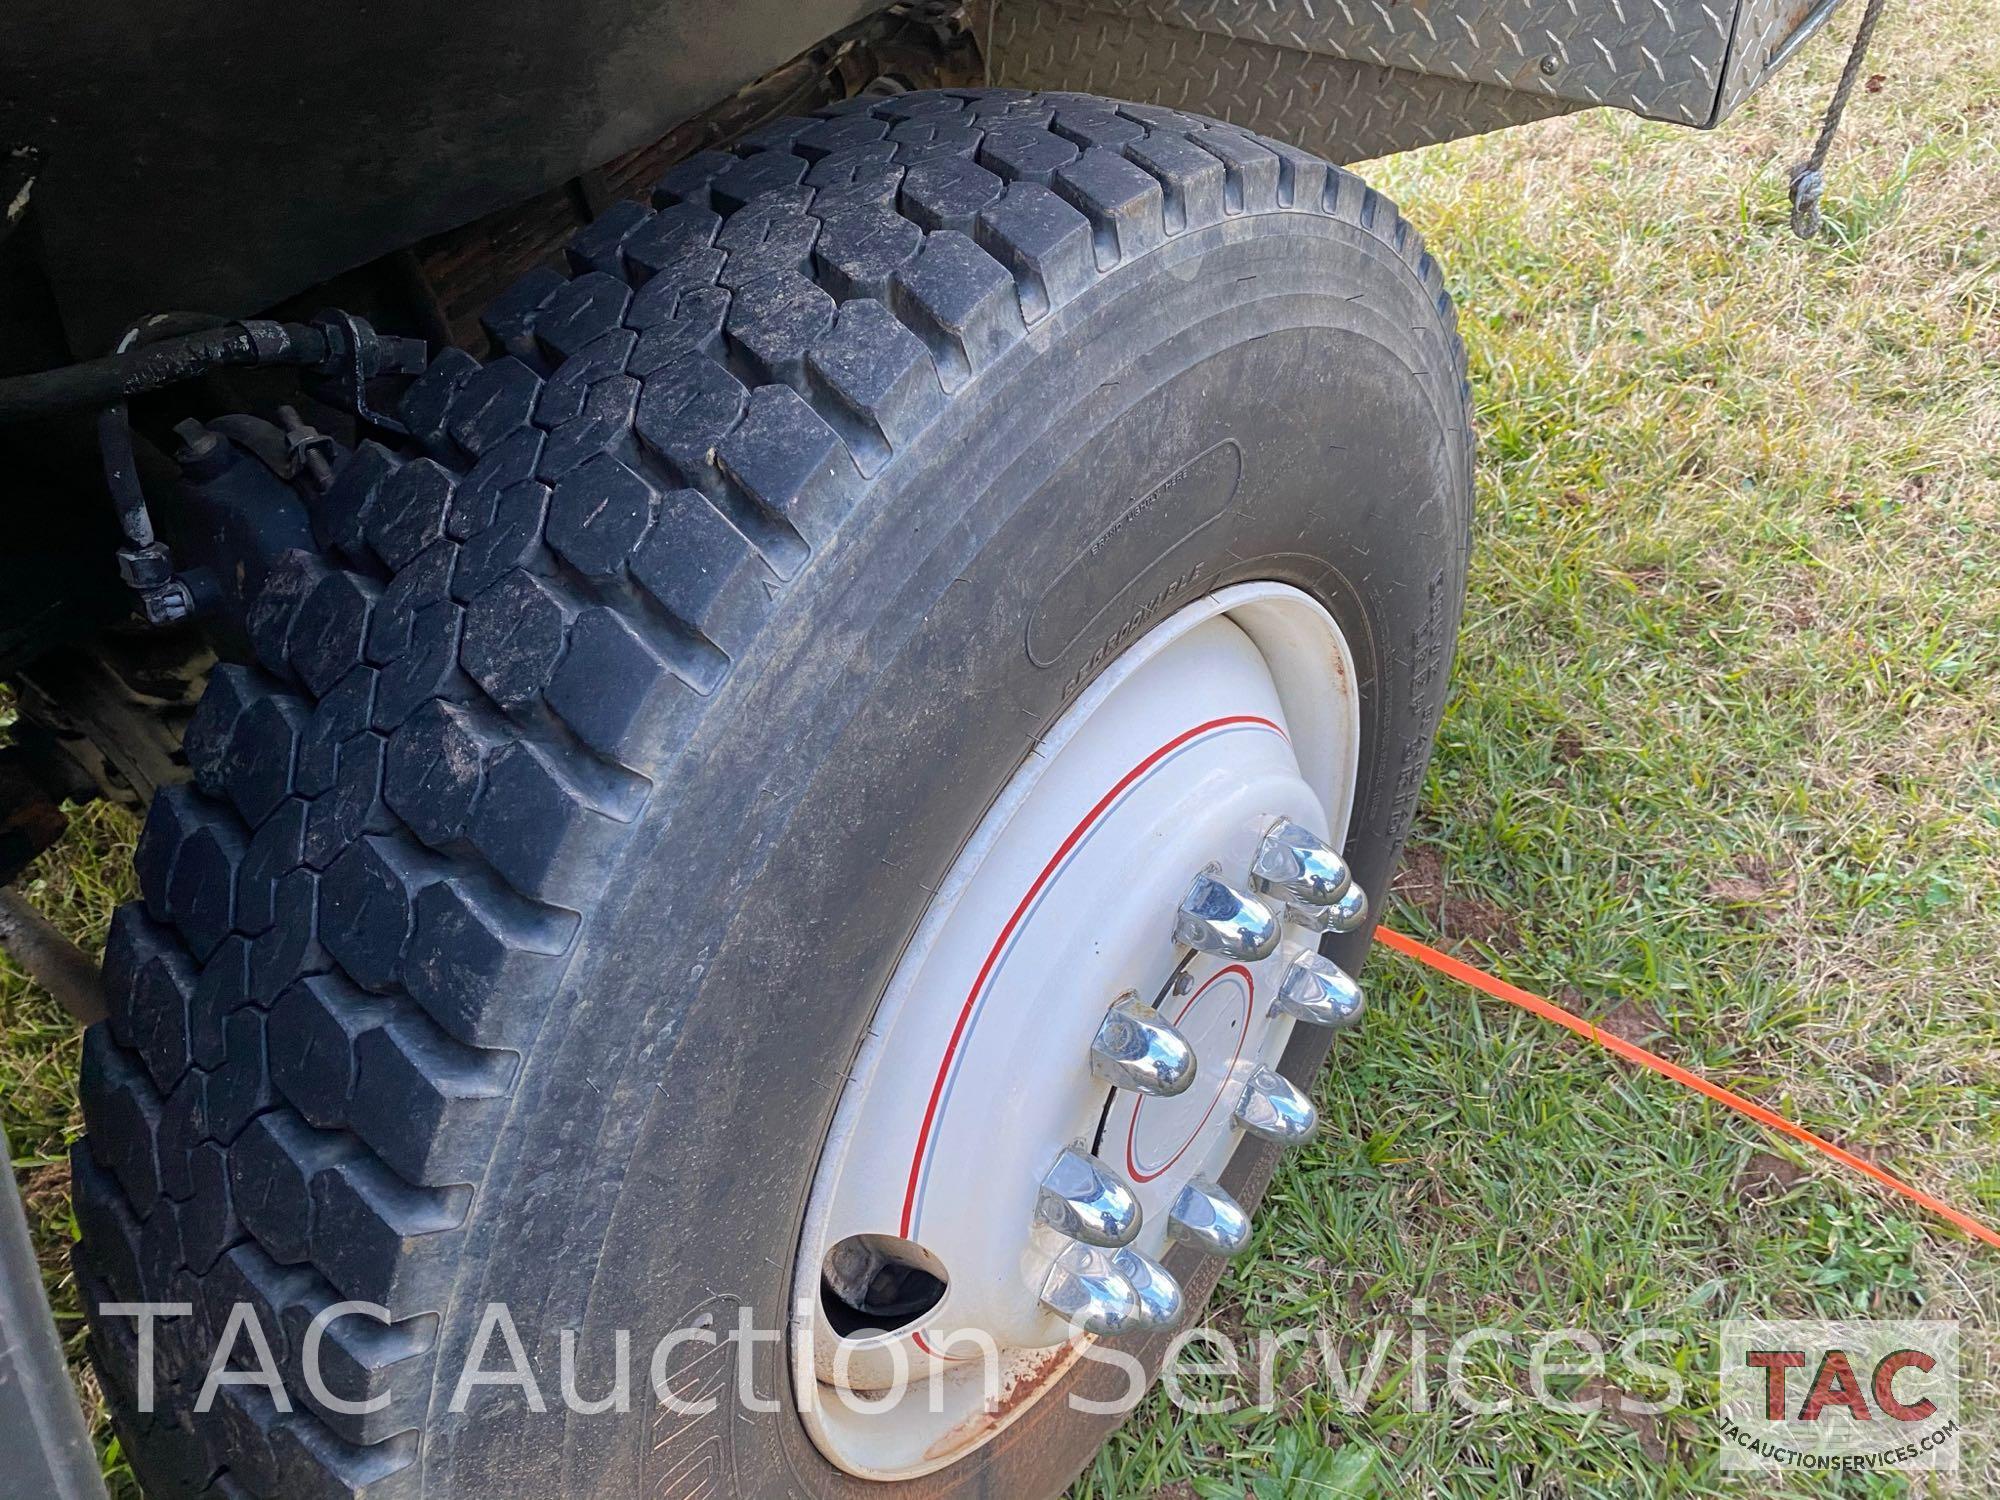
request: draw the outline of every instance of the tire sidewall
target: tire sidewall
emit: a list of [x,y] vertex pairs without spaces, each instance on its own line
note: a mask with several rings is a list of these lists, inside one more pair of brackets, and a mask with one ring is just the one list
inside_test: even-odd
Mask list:
[[[476,1200],[458,1296],[442,1324],[425,1493],[513,1492],[652,1495],[704,1474],[742,1495],[1057,1493],[1116,1425],[1049,1396],[972,1457],[929,1479],[892,1487],[848,1480],[818,1455],[792,1406],[784,1344],[754,1345],[754,1386],[781,1409],[749,1415],[733,1400],[734,1354],[687,1342],[668,1355],[669,1384],[686,1399],[718,1398],[713,1415],[692,1418],[654,1405],[646,1367],[659,1339],[689,1327],[784,1329],[798,1228],[839,1089],[901,951],[958,851],[1033,744],[1117,651],[1192,599],[1237,582],[1266,578],[1297,585],[1331,609],[1355,653],[1364,709],[1360,782],[1346,849],[1361,881],[1379,894],[1408,828],[1444,697],[1469,548],[1470,472],[1458,359],[1432,287],[1369,227],[1316,214],[1246,215],[1175,238],[1042,321],[903,452],[786,595],[660,783],[605,902],[586,915],[577,956],[545,1030],[526,1058],[507,1128]],[[550,1411],[537,1416],[506,1392],[480,1391],[462,1415],[446,1409],[484,1303],[505,1302],[545,1387]],[[631,1330],[631,1414],[565,1417],[554,1380],[562,1329],[576,1329],[583,1392],[607,1386],[614,1329]],[[1070,593],[1104,597],[1061,651],[1036,645],[1038,611],[1063,579]],[[1239,477],[1193,497],[1154,498],[1222,441],[1238,445]],[[1276,1158],[1264,1147],[1240,1150],[1226,1180],[1252,1205]],[[1284,1069],[1304,1081],[1325,1055],[1325,1035],[1301,1028]],[[1197,1299],[1214,1283],[1215,1263],[1176,1263]],[[1356,933],[1327,950],[1357,966],[1368,939]],[[1103,1393],[1123,1380],[1087,1364],[1076,1378]],[[1075,584],[1077,560],[1096,547],[1088,583]],[[1164,1336],[1133,1352],[1157,1361]]]

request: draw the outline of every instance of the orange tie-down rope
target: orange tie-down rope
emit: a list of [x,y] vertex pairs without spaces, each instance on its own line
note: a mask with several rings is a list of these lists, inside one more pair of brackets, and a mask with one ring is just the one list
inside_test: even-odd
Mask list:
[[1376,937],[1394,950],[1499,1000],[1504,1000],[1567,1029],[1644,1068],[1649,1069],[1713,1099],[1744,1116],[1796,1140],[1913,1201],[1985,1243],[2000,1249],[2000,1232],[1912,1186],[1884,1170],[1754,1102],[1584,1020],[1551,1001],[1496,978],[1471,965],[1385,927],[1376,928]]

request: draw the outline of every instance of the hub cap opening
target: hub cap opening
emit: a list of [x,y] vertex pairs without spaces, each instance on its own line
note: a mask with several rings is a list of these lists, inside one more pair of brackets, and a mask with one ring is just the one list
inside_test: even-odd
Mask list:
[[915,1242],[890,1236],[856,1235],[839,1241],[827,1253],[821,1279],[822,1310],[830,1327],[843,1339],[895,1332],[921,1319],[942,1301],[948,1289],[948,1275],[942,1262]]

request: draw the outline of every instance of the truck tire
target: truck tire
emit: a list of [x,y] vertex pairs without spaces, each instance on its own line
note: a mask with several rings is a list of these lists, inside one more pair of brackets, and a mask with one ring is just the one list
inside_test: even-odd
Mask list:
[[[143,899],[117,912],[104,965],[112,1017],[86,1036],[74,1192],[92,1347],[124,1449],[150,1496],[325,1497],[1056,1495],[1116,1424],[1049,1399],[929,1478],[886,1484],[853,1479],[822,1457],[797,1417],[782,1346],[755,1356],[777,1410],[667,1416],[637,1367],[629,1412],[570,1413],[556,1390],[560,1331],[647,1351],[674,1329],[784,1325],[802,1213],[850,1059],[943,874],[1042,735],[1131,640],[1196,599],[1270,579],[1315,600],[1351,643],[1362,734],[1345,854],[1358,882],[1380,892],[1408,828],[1444,697],[1468,561],[1472,466],[1463,352],[1438,267],[1394,208],[1353,176],[1276,142],[1178,112],[1076,96],[974,90],[856,99],[674,166],[645,203],[621,202],[489,310],[490,359],[445,350],[401,401],[407,442],[358,445],[315,510],[318,555],[289,554],[252,609],[255,659],[218,667],[185,739],[194,782],[155,798],[135,856]],[[469,1352],[506,1368],[490,1305],[503,1304],[541,1387],[481,1386],[452,1410]],[[325,1326],[316,1390],[302,1378],[308,1325],[341,1301],[382,1307]],[[1249,1139],[1231,1176],[1252,1206],[1276,1151]],[[664,1368],[675,1389],[721,1391],[707,1364],[675,1353]],[[147,1402],[135,1302],[162,1303]],[[1283,1070],[1308,1080],[1328,1043],[1302,1027]],[[231,1369],[283,1380],[204,1387],[222,1345]],[[1367,931],[1330,939],[1324,952],[1356,969]],[[587,1363],[577,1384],[595,1398],[610,1378]]]

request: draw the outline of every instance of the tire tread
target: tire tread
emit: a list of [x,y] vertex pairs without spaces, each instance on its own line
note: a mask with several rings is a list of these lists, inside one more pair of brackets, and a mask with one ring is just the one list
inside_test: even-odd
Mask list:
[[[1364,230],[1404,260],[1441,316],[1438,370],[1464,369],[1450,298],[1435,262],[1387,200],[1304,152],[1174,110],[990,89],[853,100],[675,164],[642,201],[620,202],[486,308],[487,360],[447,348],[402,397],[403,450],[365,441],[343,459],[312,520],[321,555],[288,555],[249,611],[255,664],[219,668],[187,734],[194,784],[156,797],[136,852],[142,900],[119,911],[106,955],[111,1020],[86,1036],[82,1091],[88,1134],[74,1156],[79,1265],[95,1350],[133,1464],[154,1494],[392,1500],[417,1494],[431,1352],[457,1278],[461,1234],[527,1049],[556,1008],[576,933],[696,719],[811,558],[832,540],[873,482],[955,398],[1062,306],[1173,237],[1224,218],[1281,213],[1328,215]],[[240,1386],[206,1418],[191,1405],[234,1302],[248,1301],[277,1345],[294,1411]],[[100,1301],[183,1293],[200,1309],[162,1348],[161,1408],[133,1410],[137,1352],[129,1321],[95,1316]],[[300,1346],[315,1312],[345,1298],[387,1306],[391,1321],[342,1320],[327,1337],[330,1379],[350,1399],[393,1392],[385,1414],[349,1417],[304,1400]]]

